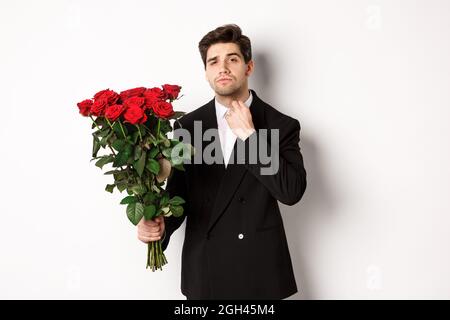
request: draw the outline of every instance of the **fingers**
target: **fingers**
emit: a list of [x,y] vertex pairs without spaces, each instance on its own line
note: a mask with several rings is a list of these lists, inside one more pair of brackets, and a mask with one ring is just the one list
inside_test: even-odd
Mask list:
[[159,227],[155,228],[148,229],[138,228],[138,239],[146,243],[148,242],[160,240],[162,237],[163,233],[163,229]]
[[231,106],[230,111],[231,109],[233,113],[233,111],[237,111],[242,107],[241,104],[242,102],[241,101],[233,100],[231,104]]
[[155,220],[155,221],[161,229],[163,231],[164,231],[165,225],[164,216],[159,216],[153,219]]
[[165,221],[163,216],[161,217],[160,218],[160,225],[164,231],[165,225]]
[[164,233],[165,228],[164,221],[164,217],[160,216],[150,220],[145,220],[145,218],[141,219],[137,226],[138,239],[143,242],[146,243],[159,240],[161,239]]
[[239,115],[240,108],[241,108],[238,102],[234,100],[233,100],[230,106],[230,107],[227,112],[226,117],[227,118],[229,119],[235,115]]
[[229,110],[230,114],[230,117],[227,117],[228,119],[232,117],[234,117],[235,121],[238,121],[242,126],[248,116],[247,117],[246,112],[250,112],[247,110],[249,109],[245,107],[241,101],[233,101],[232,103],[233,107]]
[[152,228],[148,229],[140,228],[138,229],[138,233],[139,235],[148,236],[153,236],[160,235],[162,228],[156,227],[157,228]]
[[243,101],[237,100],[233,100],[231,104],[234,108],[239,109],[246,107],[246,106]]
[[140,224],[142,224],[146,226],[151,227],[160,225],[160,221],[161,221],[160,217],[156,217],[156,218],[149,220],[144,219],[146,218],[142,218],[139,223]]
[[138,235],[138,239],[143,242],[146,243],[161,240],[161,236],[159,235]]
[[229,111],[231,114],[235,113],[241,118],[246,118],[248,113],[249,115],[250,113],[250,111],[242,101],[239,101],[233,100],[231,104],[231,107]]

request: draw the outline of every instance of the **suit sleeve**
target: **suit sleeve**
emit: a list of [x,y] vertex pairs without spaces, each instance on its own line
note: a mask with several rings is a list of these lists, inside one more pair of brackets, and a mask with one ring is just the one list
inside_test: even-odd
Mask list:
[[[266,156],[271,149],[270,145],[278,142],[268,140],[266,136],[270,135],[270,129],[265,137],[258,131],[253,132],[245,141],[245,165],[250,172],[267,188],[274,198],[286,205],[293,205],[300,201],[305,191],[307,183],[306,178],[306,173],[303,162],[303,158],[299,148],[300,134],[300,122],[294,119],[285,126],[279,129],[279,150],[278,154],[271,154],[270,164],[273,164],[276,156],[278,160],[278,170],[273,170],[274,172],[270,174],[263,174],[261,169],[269,166],[266,164],[262,164],[258,156],[261,143],[265,143],[267,146],[265,152]],[[256,163],[252,163],[250,156],[251,148],[249,148],[250,141],[257,145]]]
[[[181,171],[174,168],[172,174],[168,179],[166,189],[172,199],[173,196],[178,196],[182,197],[186,201],[183,205],[184,209],[184,212],[182,216],[178,217],[172,215],[164,218],[165,226],[165,231],[161,245],[163,252],[167,247],[169,243],[171,235],[179,228],[190,211],[189,207],[187,190],[186,186],[185,171]],[[176,121],[174,127],[176,130],[179,126],[177,122]]]

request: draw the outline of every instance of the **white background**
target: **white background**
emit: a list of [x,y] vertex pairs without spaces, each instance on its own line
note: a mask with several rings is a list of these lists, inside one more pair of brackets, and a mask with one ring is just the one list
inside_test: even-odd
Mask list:
[[450,1],[331,0],[311,1],[77,1],[34,1],[0,0],[0,88],[1,92],[0,159],[0,298],[7,299],[185,299],[180,290],[180,262],[184,228],[175,233],[166,252],[169,263],[161,273],[145,270],[146,246],[136,238],[136,229],[126,218],[125,207],[118,204],[124,194],[104,192],[104,186],[112,180],[90,161],[92,144],[89,118],[79,116],[76,103],[107,87],[119,91],[138,86],[158,86],[165,83],[181,85],[184,96],[174,105],[177,110],[192,111],[213,98],[213,92],[206,81],[197,45],[203,35],[222,24],[237,23],[252,41],[255,66],[250,85],[261,98],[282,112],[299,119],[302,127],[300,144],[308,176],[308,187],[302,200],[295,207],[281,206],[299,290],[291,299],[383,299],[450,298],[450,199],[450,125]]

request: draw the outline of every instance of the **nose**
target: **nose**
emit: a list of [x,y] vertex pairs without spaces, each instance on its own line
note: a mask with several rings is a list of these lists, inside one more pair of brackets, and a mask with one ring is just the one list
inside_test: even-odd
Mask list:
[[229,71],[227,65],[227,63],[225,62],[221,62],[220,65],[219,71],[221,75],[222,73],[227,74],[229,73]]

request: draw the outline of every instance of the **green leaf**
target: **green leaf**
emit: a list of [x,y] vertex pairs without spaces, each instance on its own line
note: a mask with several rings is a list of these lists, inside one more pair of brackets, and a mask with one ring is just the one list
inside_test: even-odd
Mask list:
[[139,124],[137,125],[139,128],[142,136],[146,135],[146,132],[150,130],[143,124]]
[[112,193],[113,193],[113,190],[115,186],[115,184],[108,184],[105,189],[105,191]]
[[110,128],[108,127],[104,127],[106,128],[101,128],[98,130],[92,133],[94,136],[98,138],[105,137],[110,133]]
[[127,173],[123,171],[119,171],[118,173],[113,173],[114,178],[116,182],[120,181],[127,180],[128,176],[127,178]]
[[135,145],[136,144],[139,138],[139,131],[135,131],[132,135],[132,141]]
[[116,155],[115,160],[113,164],[114,167],[119,167],[129,163],[129,159],[130,160],[132,161],[132,157],[131,155],[133,150],[133,146],[127,143],[122,151],[121,151]]
[[92,162],[94,160],[100,159],[106,157],[108,157],[104,155],[102,156],[98,156],[91,158],[90,162]]
[[127,145],[127,141],[125,140],[117,139],[112,143],[112,147],[117,151],[120,152],[124,150],[126,145]]
[[176,149],[177,150],[171,159],[171,163],[175,166],[184,163],[185,160],[189,160],[193,154],[193,149],[192,145],[183,143],[180,144],[182,145],[177,146]]
[[116,170],[111,170],[106,172],[105,171],[104,175],[117,174],[121,173],[124,171]]
[[128,134],[128,131],[125,125],[122,125],[122,127],[125,133],[125,136],[124,136],[120,125],[119,122],[115,122],[113,126],[113,128],[117,136],[122,139],[125,139]]
[[147,169],[151,172],[157,175],[159,173],[160,169],[160,167],[159,162],[153,159],[148,159],[146,166]]
[[125,150],[122,152],[126,152],[124,153],[128,154],[128,158],[127,163],[129,164],[133,164],[133,149],[134,151],[133,145],[129,143],[125,146]]
[[170,147],[171,144],[169,139],[167,139],[167,138],[161,131],[160,133],[160,140],[163,144],[166,147]]
[[144,207],[141,203],[137,202],[135,203],[128,204],[126,211],[128,219],[135,225],[137,225],[142,218],[143,216],[144,211]]
[[127,183],[121,182],[120,182],[115,185],[117,185],[117,189],[121,192],[127,188]]
[[138,201],[136,197],[132,196],[127,196],[121,200],[120,204],[127,204],[136,203]]
[[114,131],[110,130],[109,129],[109,134],[107,136],[103,137],[102,138],[100,141],[101,146],[105,148],[108,144],[110,142],[111,138],[114,134]]
[[151,190],[158,194],[160,194],[161,191],[156,184],[154,184],[151,186]]
[[131,191],[135,194],[140,195],[144,194],[147,190],[147,188],[143,185],[137,184],[139,185],[134,185],[131,187]]
[[172,166],[175,167],[183,164],[184,160],[183,162],[183,157],[181,157],[177,155],[174,156],[176,157],[171,158],[170,161]]
[[146,194],[144,198],[144,203],[146,204],[150,204],[155,203],[156,197],[156,195],[154,193],[150,192]]
[[163,216],[168,217],[172,215],[172,212],[171,212],[169,207],[160,207],[156,215],[156,216],[165,215]]
[[97,157],[97,154],[101,146],[100,143],[100,142],[94,135],[93,140],[93,144],[92,157]]
[[136,145],[135,149],[134,150],[134,160],[138,160],[141,156],[142,152],[142,147],[140,145]]
[[100,144],[104,149],[107,145],[108,143],[108,137],[104,137],[100,139]]
[[185,203],[185,200],[182,198],[178,196],[175,196],[171,199],[170,199],[169,203],[175,206],[177,206]]
[[167,205],[169,201],[169,196],[167,193],[163,195],[160,201],[160,207],[163,207]]
[[148,205],[150,206],[146,206],[144,210],[144,216],[146,220],[149,220],[153,218],[156,212],[156,207],[153,205]]
[[98,133],[98,137],[105,137],[109,135],[110,133],[110,129],[108,126],[108,128],[100,130]]
[[178,144],[181,143],[179,140],[175,139],[171,139],[170,141],[171,143],[171,147],[173,147]]
[[171,163],[173,168],[178,170],[181,171],[185,171],[185,169],[182,163],[180,164],[175,165],[174,163],[173,165],[171,161]]
[[128,153],[131,156],[132,155],[134,150],[134,146],[130,143],[128,141],[125,147],[124,152]]
[[144,151],[141,152],[141,156],[134,164],[134,166],[139,176],[142,176],[142,174],[145,168],[146,154],[146,152]]
[[124,165],[127,164],[128,159],[130,155],[127,152],[123,151],[124,152],[119,152],[116,156],[114,161],[113,164],[114,167],[119,167]]
[[96,118],[95,121],[100,128],[104,128],[106,123],[104,119],[104,118],[99,116],[99,117]]
[[156,146],[157,146],[157,143],[156,138],[153,134],[149,133],[148,132],[148,136],[145,139],[145,143],[150,145],[152,144]]
[[148,153],[148,157],[153,159],[154,158],[156,157],[159,152],[159,149],[156,147],[152,148]]
[[162,153],[165,157],[170,159],[172,150],[172,148],[165,148],[167,149],[163,149]]
[[114,156],[110,155],[111,156],[104,157],[98,160],[95,164],[97,166],[102,169],[105,164],[109,163],[114,161]]
[[172,206],[171,205],[170,210],[172,213],[174,217],[179,217],[183,215],[184,209],[182,206]]

